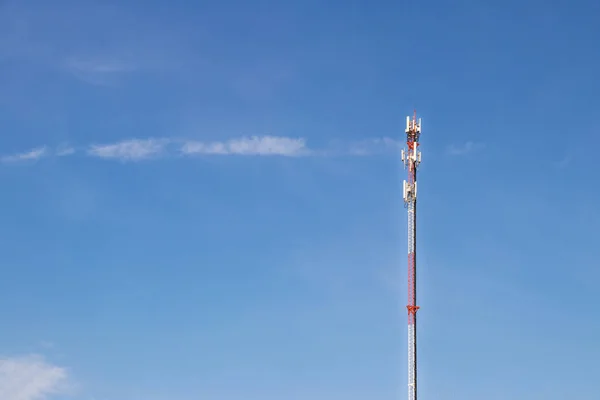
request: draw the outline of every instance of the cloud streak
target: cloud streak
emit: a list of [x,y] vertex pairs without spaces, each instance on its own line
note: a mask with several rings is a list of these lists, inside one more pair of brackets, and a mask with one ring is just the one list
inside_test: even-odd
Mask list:
[[195,155],[203,154],[226,155],[258,155],[265,156],[269,155],[292,156],[299,156],[311,154],[311,150],[306,146],[306,140],[302,138],[295,138],[268,136],[259,137],[253,136],[238,139],[234,139],[223,142],[215,142],[207,143],[195,141],[185,142],[181,148],[182,154]]
[[461,145],[456,145],[454,144],[447,147],[446,151],[448,155],[455,156],[463,156],[482,149],[485,147],[483,143],[477,143],[472,141],[468,141]]
[[90,74],[110,74],[134,71],[136,69],[133,65],[117,60],[89,60],[77,58],[72,58],[67,60],[66,64],[69,69],[83,73]]
[[28,356],[24,357],[4,358],[0,357],[0,399],[5,400],[42,400],[47,399],[51,396],[65,393],[69,384],[68,374],[65,369],[48,363],[41,356]]
[[59,146],[56,150],[55,154],[57,155],[55,156],[61,157],[71,155],[75,153],[76,152],[75,148],[67,146]]
[[48,153],[47,149],[44,145],[43,147],[34,148],[26,152],[2,157],[1,160],[6,163],[13,163],[29,161],[35,161],[43,157]]
[[129,73],[134,72],[137,68],[132,64],[116,59],[109,59],[105,60],[99,59],[69,58],[65,63],[65,68],[77,78],[90,84],[103,86],[112,84],[120,76],[125,73]]
[[563,169],[570,165],[572,159],[570,154],[568,154],[555,164],[555,166],[559,169]]
[[383,138],[378,138],[350,143],[346,146],[341,146],[341,153],[356,156],[368,156],[390,151],[400,153],[400,151],[404,145],[404,143],[400,141],[385,137]]
[[161,139],[146,139],[144,140],[136,139],[127,140],[112,144],[98,145],[92,145],[87,149],[87,154],[96,157],[108,159],[116,159],[124,161],[138,161],[156,157],[162,154],[168,141]]
[[246,136],[222,141],[205,141],[158,138],[140,139],[128,139],[112,143],[98,144],[93,144],[79,148],[63,145],[57,147],[52,150],[46,146],[35,148],[27,152],[4,156],[0,159],[6,163],[13,163],[27,161],[35,161],[45,157],[63,157],[81,154],[88,157],[125,162],[137,162],[165,157],[230,156],[270,156],[289,157],[326,156],[365,156],[398,152],[402,143],[389,138],[382,138],[351,142],[333,142],[323,148],[309,148],[306,138],[298,137],[272,136]]

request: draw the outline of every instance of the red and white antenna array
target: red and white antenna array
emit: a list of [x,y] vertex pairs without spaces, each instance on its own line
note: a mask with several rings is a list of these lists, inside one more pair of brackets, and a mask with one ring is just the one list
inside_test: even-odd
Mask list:
[[421,119],[417,119],[415,110],[413,118],[407,117],[405,130],[407,137],[407,150],[402,150],[401,153],[402,160],[408,172],[408,177],[403,183],[403,194],[404,202],[408,212],[408,302],[407,306],[408,316],[408,400],[417,400],[417,322],[416,315],[419,308],[416,301],[416,226],[417,192],[417,169],[421,161],[421,153],[418,149],[419,145],[419,138],[421,131]]

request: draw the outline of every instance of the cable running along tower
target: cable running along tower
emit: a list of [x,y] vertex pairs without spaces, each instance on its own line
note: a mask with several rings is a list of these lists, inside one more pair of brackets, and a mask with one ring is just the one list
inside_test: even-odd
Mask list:
[[417,120],[415,110],[413,118],[407,117],[405,130],[407,137],[407,150],[401,150],[401,156],[402,160],[408,172],[408,177],[403,183],[403,197],[408,216],[407,220],[408,224],[408,302],[407,306],[408,316],[408,400],[417,400],[417,321],[416,316],[418,308],[416,300],[416,226],[417,192],[417,168],[421,161],[421,153],[418,149],[421,130],[421,119]]

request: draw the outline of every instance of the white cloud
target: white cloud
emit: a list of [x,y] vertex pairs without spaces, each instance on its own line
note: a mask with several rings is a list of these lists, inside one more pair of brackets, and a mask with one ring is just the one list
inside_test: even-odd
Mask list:
[[461,145],[451,145],[447,147],[447,154],[454,156],[459,156],[464,155],[480,150],[484,147],[484,143],[477,143],[470,141],[468,141]]
[[78,58],[72,57],[65,62],[65,68],[77,78],[94,85],[109,85],[115,82],[115,79],[121,74],[135,71],[136,67],[132,64],[116,59],[98,59],[100,58],[90,59]]
[[395,151],[399,152],[405,143],[391,138],[383,137],[385,138],[379,138],[355,142],[350,144],[348,149],[343,152],[346,154],[358,156],[367,156],[389,151]]
[[[175,140],[163,138],[133,139],[123,140],[115,143],[93,144],[86,146],[84,154],[91,157],[124,161],[140,161],[165,156],[187,155],[192,156],[198,155],[259,156],[282,156],[289,157],[312,156],[328,157],[343,156],[367,156],[399,151],[404,143],[390,138],[380,138],[351,142],[334,141],[327,146],[320,148],[308,148],[305,138],[298,138],[278,136],[250,136],[221,141],[213,141]],[[50,151],[46,146],[33,149],[27,152],[1,157],[0,161],[7,163],[34,161],[42,157],[49,155],[60,157],[71,155],[79,151],[77,148],[63,144]]]
[[184,143],[181,149],[182,153],[190,155],[198,154],[231,155],[269,155],[296,156],[307,155],[311,153],[306,144],[306,140],[302,138],[294,138],[270,136],[257,137],[256,136],[233,139],[223,142],[204,142],[192,141]]
[[159,155],[163,152],[168,141],[164,139],[148,139],[144,140],[136,139],[131,139],[112,144],[98,145],[91,145],[88,150],[88,154],[92,156],[109,159],[116,159],[124,161],[137,161],[155,157]]
[[136,69],[133,65],[117,60],[107,60],[71,58],[66,63],[70,69],[86,73],[99,73],[103,74],[110,73],[115,73],[128,72]]
[[47,362],[40,356],[28,356],[24,357],[4,358],[0,357],[0,399],[5,400],[39,400],[50,399],[52,395],[56,395],[64,393],[68,388],[68,374],[65,369],[51,364]]
[[56,156],[63,157],[61,156],[66,156],[74,154],[76,150],[72,147],[64,146],[59,146],[56,151]]
[[47,147],[41,147],[35,148],[27,152],[2,157],[1,160],[8,163],[24,161],[33,161],[37,160],[41,158],[47,154]]
[[566,168],[571,162],[572,161],[571,156],[572,155],[568,154],[555,164],[557,168],[562,169]]

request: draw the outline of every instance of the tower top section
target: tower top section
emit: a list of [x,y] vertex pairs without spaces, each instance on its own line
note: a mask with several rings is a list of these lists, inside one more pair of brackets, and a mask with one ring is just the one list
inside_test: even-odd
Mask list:
[[[421,132],[421,118],[417,119],[415,110],[413,117],[407,116],[405,132],[407,136],[407,151],[401,149],[401,157],[405,167],[408,167],[410,173],[413,173],[419,165],[421,161],[421,153],[418,149],[419,145],[419,139]],[[417,179],[409,173],[409,182],[413,182]]]
[[416,115],[416,111],[415,109],[412,121],[410,117],[411,116],[407,116],[406,123],[406,127],[405,132],[407,136],[407,143],[410,149],[414,146],[416,142],[418,147],[419,138],[421,133],[421,117],[417,121]]

